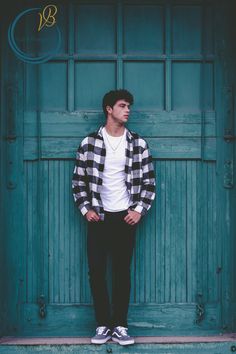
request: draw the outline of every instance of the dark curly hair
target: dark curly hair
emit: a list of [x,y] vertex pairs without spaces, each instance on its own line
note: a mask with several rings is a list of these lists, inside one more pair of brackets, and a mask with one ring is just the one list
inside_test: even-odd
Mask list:
[[130,92],[124,89],[117,89],[119,90],[114,90],[110,91],[104,95],[102,104],[103,108],[103,111],[106,117],[107,117],[107,115],[106,106],[110,106],[112,108],[118,100],[122,100],[122,99],[130,103],[130,105],[132,105],[134,101],[133,96]]

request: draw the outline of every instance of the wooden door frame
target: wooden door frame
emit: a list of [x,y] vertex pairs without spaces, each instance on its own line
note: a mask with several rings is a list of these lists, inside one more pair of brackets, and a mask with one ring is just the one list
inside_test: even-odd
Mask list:
[[[235,308],[235,295],[233,292],[234,281],[236,269],[236,263],[233,262],[234,256],[235,239],[236,232],[233,213],[235,202],[235,180],[230,176],[233,171],[232,165],[235,158],[233,140],[227,143],[223,136],[227,134],[226,127],[232,125],[229,120],[235,121],[236,117],[233,108],[233,102],[235,95],[234,87],[236,82],[235,73],[235,69],[233,65],[235,58],[235,44],[233,47],[233,1],[229,0],[224,2],[218,0],[215,5],[216,15],[216,37],[215,41],[216,53],[216,78],[215,89],[217,120],[216,134],[217,152],[217,191],[218,195],[217,216],[220,218],[218,231],[221,236],[221,263],[216,271],[220,276],[221,315],[222,331],[228,332],[236,330],[236,318],[234,314]],[[228,161],[232,162],[229,165]],[[228,113],[231,117],[227,116]],[[223,241],[228,240],[228,242]]]
[[[235,259],[236,239],[235,207],[236,209],[235,167],[236,147],[235,140],[228,140],[224,139],[224,135],[230,135],[235,136],[236,118],[236,112],[235,108],[236,98],[236,44],[235,46],[236,33],[234,21],[234,15],[236,11],[236,7],[231,0],[229,0],[224,3],[219,2],[218,7],[219,20],[223,28],[218,27],[219,32],[219,37],[220,51],[219,56],[221,61],[221,65],[224,70],[221,77],[223,88],[222,92],[223,96],[223,104],[218,113],[225,118],[224,124],[221,128],[218,147],[219,147],[219,155],[222,166],[222,183],[227,182],[227,178],[232,179],[232,187],[226,188],[223,198],[226,213],[224,223],[221,230],[222,236],[222,240],[228,240],[228,242],[222,242],[222,285],[221,289],[222,309],[222,321],[223,329],[227,332],[236,330],[236,263]],[[222,32],[225,33],[225,38],[222,38]],[[230,160],[231,165],[227,164]]]
[[1,292],[0,303],[1,307],[0,320],[0,335],[16,335],[20,333],[21,325],[21,305],[25,283],[24,274],[25,263],[24,224],[24,217],[22,205],[23,191],[23,156],[23,122],[24,106],[23,102],[24,86],[24,63],[16,58],[10,48],[7,38],[7,32],[9,23],[14,16],[21,10],[22,3],[15,6],[9,5],[5,9],[5,13],[0,14],[1,24],[1,88],[1,146],[0,165],[1,169],[0,180],[0,191],[3,202],[2,207],[0,210],[1,223],[3,223],[3,231],[0,236],[2,255],[0,262],[1,270],[0,286]]

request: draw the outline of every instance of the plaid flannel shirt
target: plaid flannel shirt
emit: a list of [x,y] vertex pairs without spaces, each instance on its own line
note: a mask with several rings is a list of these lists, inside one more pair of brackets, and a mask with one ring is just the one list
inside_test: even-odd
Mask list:
[[[81,212],[83,216],[92,208],[99,216],[100,220],[104,220],[105,215],[100,193],[102,186],[103,174],[106,152],[106,150],[101,130],[105,125],[101,125],[98,130],[90,134],[82,140],[80,145],[77,151],[72,183],[72,189],[74,200]],[[143,217],[150,208],[151,204],[155,197],[155,178],[152,157],[149,151],[148,143],[136,133],[127,129],[126,139],[127,141],[126,155],[125,172],[125,183],[132,202],[130,209],[139,212]]]

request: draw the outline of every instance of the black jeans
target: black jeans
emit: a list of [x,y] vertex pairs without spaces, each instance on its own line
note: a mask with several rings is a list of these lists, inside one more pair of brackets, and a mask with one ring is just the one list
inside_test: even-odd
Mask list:
[[[128,327],[127,318],[130,296],[131,281],[130,276],[130,268],[135,241],[135,237],[137,224],[133,225],[127,224],[123,219],[128,214],[127,210],[119,212],[109,212],[105,211],[105,216],[104,221],[92,222],[88,222],[87,249],[89,272],[89,278],[95,312],[95,317],[97,322],[97,326],[107,326],[111,328],[117,326],[121,326]],[[112,313],[111,315],[106,279],[107,258],[109,251],[111,255],[112,267]]]

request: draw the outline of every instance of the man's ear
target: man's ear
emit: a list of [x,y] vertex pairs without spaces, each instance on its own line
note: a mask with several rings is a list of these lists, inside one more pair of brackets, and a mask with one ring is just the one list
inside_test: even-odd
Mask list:
[[106,106],[106,109],[108,113],[112,113],[112,108],[110,106]]

